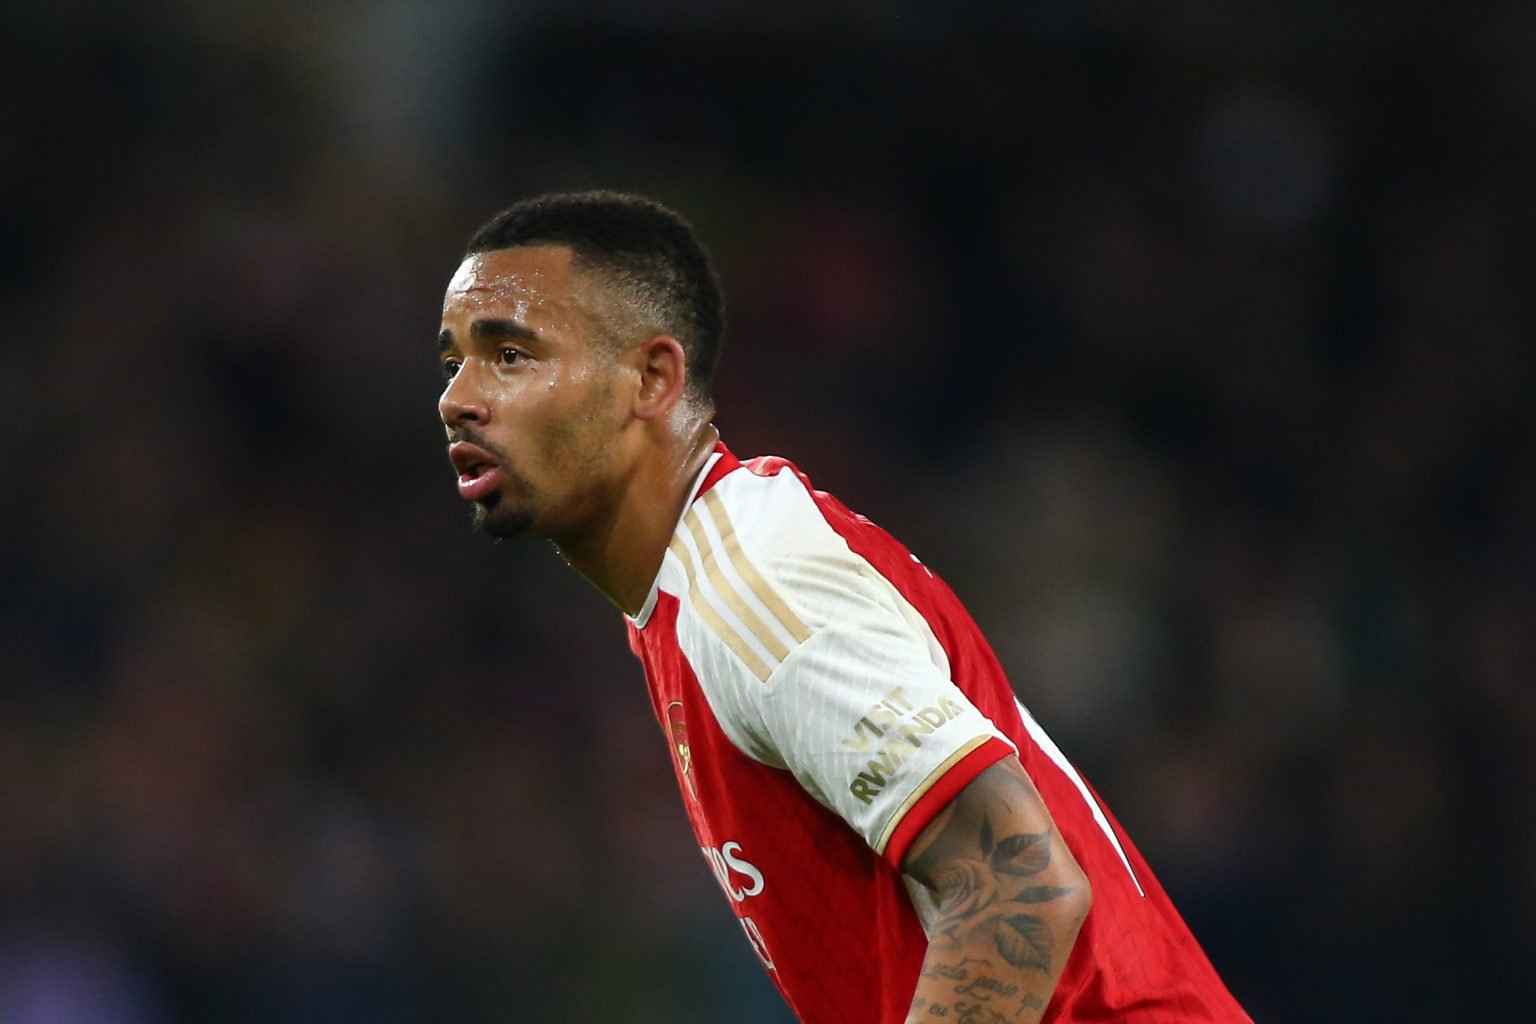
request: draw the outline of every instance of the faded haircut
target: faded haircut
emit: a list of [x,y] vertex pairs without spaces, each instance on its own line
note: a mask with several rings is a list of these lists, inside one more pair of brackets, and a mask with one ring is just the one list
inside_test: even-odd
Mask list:
[[723,297],[715,270],[688,222],[675,211],[644,197],[609,191],[546,194],[526,199],[499,213],[474,233],[466,249],[466,256],[489,251],[539,245],[562,245],[571,248],[575,268],[597,278],[619,298],[626,330],[663,332],[679,340],[686,356],[687,392],[696,399],[711,403],[712,382],[723,341],[724,323]]

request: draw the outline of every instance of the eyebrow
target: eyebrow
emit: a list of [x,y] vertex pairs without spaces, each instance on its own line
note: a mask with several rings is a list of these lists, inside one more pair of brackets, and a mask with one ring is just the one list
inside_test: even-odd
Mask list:
[[[472,321],[470,328],[470,336],[477,339],[496,338],[510,338],[525,341],[537,341],[537,335],[534,330],[512,320],[491,318]],[[445,328],[438,334],[438,349],[440,353],[452,347],[455,343],[454,336],[451,330]]]
[[470,325],[470,335],[475,338],[513,338],[525,341],[534,341],[537,337],[535,331],[517,322],[504,319],[477,319]]

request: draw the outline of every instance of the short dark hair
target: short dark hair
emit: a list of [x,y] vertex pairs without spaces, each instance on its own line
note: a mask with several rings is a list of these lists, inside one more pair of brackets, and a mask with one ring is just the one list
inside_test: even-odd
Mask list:
[[538,245],[561,245],[571,247],[574,265],[616,287],[628,302],[644,312],[645,327],[676,337],[685,351],[689,392],[708,402],[724,334],[723,296],[715,270],[688,222],[676,212],[645,197],[603,190],[574,193],[552,193],[526,199],[501,212],[475,232],[466,249],[466,256],[488,251]]

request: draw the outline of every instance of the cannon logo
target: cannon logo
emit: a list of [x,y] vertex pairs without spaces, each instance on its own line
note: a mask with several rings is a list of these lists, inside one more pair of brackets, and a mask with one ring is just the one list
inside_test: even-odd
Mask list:
[[679,701],[673,701],[666,706],[666,715],[669,737],[673,746],[679,772],[691,797],[697,801],[697,790],[692,771],[692,760],[686,732],[683,704]]

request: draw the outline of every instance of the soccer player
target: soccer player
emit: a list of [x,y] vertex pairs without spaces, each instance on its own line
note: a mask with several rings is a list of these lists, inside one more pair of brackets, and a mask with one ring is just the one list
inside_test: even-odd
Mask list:
[[1017,699],[993,652],[955,595],[895,539],[823,492],[783,458],[739,459],[718,439],[710,388],[723,333],[722,297],[712,265],[684,219],[642,197],[597,192],[540,196],[509,208],[476,232],[446,291],[438,345],[446,385],[438,404],[460,493],[488,535],[540,534],[624,613],[698,842],[758,958],[798,1018],[808,1024],[890,1024],[942,1020],[982,1024],[1046,1021],[1245,1022],[1250,1019],[1231,997],[1140,855],[1088,784]]

